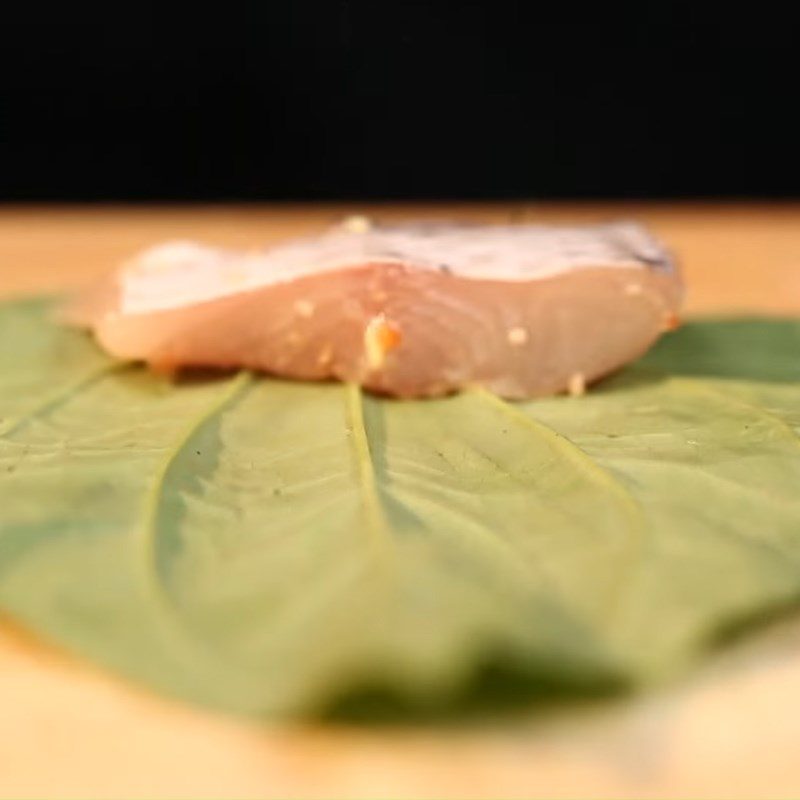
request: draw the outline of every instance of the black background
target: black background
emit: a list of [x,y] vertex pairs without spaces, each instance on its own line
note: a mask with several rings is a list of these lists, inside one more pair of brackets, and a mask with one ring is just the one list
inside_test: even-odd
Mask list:
[[766,4],[712,5],[701,2],[642,2],[623,5],[467,0],[463,2],[316,0],[233,2],[187,6],[123,1],[86,11],[69,3],[4,6],[0,26],[0,199],[6,200],[642,197],[800,196],[798,100],[798,26]]

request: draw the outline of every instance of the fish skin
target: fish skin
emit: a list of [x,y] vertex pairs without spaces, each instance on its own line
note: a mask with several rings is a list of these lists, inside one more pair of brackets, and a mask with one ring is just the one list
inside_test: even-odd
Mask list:
[[183,242],[165,244],[139,255],[98,286],[75,298],[65,312],[68,322],[92,329],[103,348],[118,358],[144,361],[163,371],[188,366],[243,367],[297,379],[352,381],[376,392],[401,397],[435,396],[478,385],[509,399],[542,396],[567,390],[577,379],[589,384],[643,354],[678,315],[682,294],[681,278],[669,252],[642,228],[631,223],[566,228],[525,225],[477,226],[415,224],[382,228],[360,223],[356,229],[338,226],[316,238],[297,240],[265,251],[243,254]]

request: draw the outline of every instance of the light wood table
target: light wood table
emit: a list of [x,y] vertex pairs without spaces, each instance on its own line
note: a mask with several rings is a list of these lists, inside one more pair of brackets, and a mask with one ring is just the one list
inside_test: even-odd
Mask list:
[[[438,728],[375,729],[314,724],[260,727],[194,710],[153,696],[38,643],[8,624],[0,625],[0,797],[80,798],[437,797],[800,797],[800,621],[789,620],[711,662],[672,689],[631,702],[572,712],[561,716]],[[688,285],[687,312],[751,311],[789,313],[800,310],[800,206],[580,205],[509,204],[489,206],[419,206],[37,207],[0,209],[0,295],[69,288],[100,274],[141,247],[167,239],[189,238],[246,248],[309,231],[356,211],[387,219],[428,216],[482,220],[577,221],[630,217],[649,223],[681,255]]]

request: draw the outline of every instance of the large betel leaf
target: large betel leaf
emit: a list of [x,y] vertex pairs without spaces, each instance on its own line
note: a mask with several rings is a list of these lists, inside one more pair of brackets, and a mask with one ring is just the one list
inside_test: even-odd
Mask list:
[[663,342],[641,363],[583,396],[509,404],[479,390],[436,401],[393,401],[371,397],[350,386],[301,384],[240,375],[172,382],[104,358],[87,336],[55,326],[46,300],[0,306],[0,608],[52,641],[168,693],[231,711],[255,714],[314,712],[361,688],[378,688],[421,706],[450,702],[489,670],[506,670],[536,689],[578,690],[622,684],[640,685],[673,673],[727,627],[792,602],[800,595],[800,393],[797,351],[800,323],[758,320],[690,324]]

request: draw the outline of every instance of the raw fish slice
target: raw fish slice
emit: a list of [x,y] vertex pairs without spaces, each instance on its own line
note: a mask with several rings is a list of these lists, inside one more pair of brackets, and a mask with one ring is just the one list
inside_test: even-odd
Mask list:
[[104,348],[121,359],[144,360],[159,370],[193,366],[246,367],[294,378],[352,380],[373,391],[404,397],[439,395],[470,386],[482,386],[509,399],[574,391],[643,354],[664,330],[674,326],[681,295],[680,279],[667,251],[641,227],[631,224],[573,227],[521,225],[468,226],[448,224],[423,224],[377,227],[358,217],[321,235],[256,252],[237,253],[179,241],[152,248],[123,266],[112,278],[74,301],[67,313],[73,323],[91,328]]

